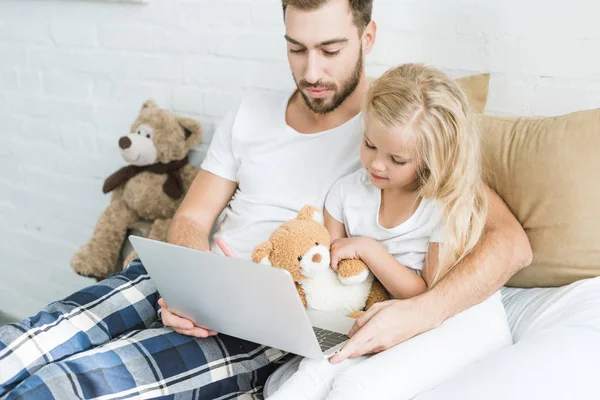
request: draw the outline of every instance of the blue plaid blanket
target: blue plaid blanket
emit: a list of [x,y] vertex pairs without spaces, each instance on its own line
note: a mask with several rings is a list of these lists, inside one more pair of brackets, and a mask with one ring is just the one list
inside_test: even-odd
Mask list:
[[97,284],[84,289],[63,300],[51,304],[35,316],[21,322],[0,327],[0,399],[45,399],[49,398],[122,399],[144,398],[195,399],[262,398],[262,387],[267,378],[284,358],[285,352],[224,335],[201,339],[178,334],[160,323],[157,301],[160,296],[140,261],[136,259],[127,269]]

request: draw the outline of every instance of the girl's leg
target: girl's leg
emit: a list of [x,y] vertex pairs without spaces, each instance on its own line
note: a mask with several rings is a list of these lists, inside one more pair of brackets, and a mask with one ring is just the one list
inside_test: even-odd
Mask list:
[[[335,376],[362,361],[365,357],[347,360],[340,364],[334,365],[330,364],[328,360],[319,360],[303,359],[300,363],[297,371],[285,382],[280,387],[272,396],[268,397],[269,400],[321,400],[325,398],[331,389]],[[294,363],[294,360],[289,361]]]
[[126,332],[147,327],[158,319],[157,310],[158,293],[140,260],[134,260],[127,269],[96,284],[83,289],[64,299],[50,304],[35,316],[19,322],[0,327],[0,397],[46,365],[59,361],[78,353],[108,342]]
[[422,392],[433,388],[444,380],[457,373],[467,366],[504,347],[512,344],[512,339],[499,291],[488,300],[449,319],[438,328],[419,335],[386,351],[376,355],[341,373],[336,377],[328,400],[346,400],[372,398],[402,400],[411,398]]

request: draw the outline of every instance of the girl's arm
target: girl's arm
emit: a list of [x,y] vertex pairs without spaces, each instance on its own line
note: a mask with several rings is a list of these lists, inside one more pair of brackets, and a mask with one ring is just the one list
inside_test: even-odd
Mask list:
[[345,238],[347,237],[345,227],[345,225],[334,218],[324,209],[324,225],[330,235],[331,241],[332,242],[335,240]]
[[358,247],[361,249],[359,255],[373,273],[393,297],[397,299],[407,299],[421,294],[428,290],[428,286],[425,279],[421,277],[399,262],[379,243],[373,239],[365,238],[355,238],[364,242]]
[[422,272],[422,276],[429,287],[434,277],[436,270],[438,266],[439,243],[434,242],[430,242],[425,260],[424,266]]

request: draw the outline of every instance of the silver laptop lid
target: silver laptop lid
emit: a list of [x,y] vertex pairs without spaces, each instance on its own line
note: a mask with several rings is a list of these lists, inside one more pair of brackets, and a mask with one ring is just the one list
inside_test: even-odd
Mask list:
[[172,311],[193,321],[198,325],[232,336],[315,359],[324,358],[307,315],[290,274],[285,270],[244,260],[231,258],[135,236],[129,238],[162,297]]

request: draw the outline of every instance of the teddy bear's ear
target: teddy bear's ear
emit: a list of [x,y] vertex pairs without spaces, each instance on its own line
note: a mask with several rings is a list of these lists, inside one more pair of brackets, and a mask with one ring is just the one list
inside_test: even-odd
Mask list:
[[323,215],[319,209],[313,206],[307,205],[309,206],[304,206],[299,213],[297,218],[301,220],[313,220],[321,224],[323,224]]
[[184,130],[186,142],[191,143],[191,146],[195,145],[198,140],[199,140],[201,132],[201,128],[198,122],[190,118],[182,117],[177,117],[177,121]]
[[269,259],[269,256],[273,250],[273,246],[271,241],[267,241],[262,243],[255,248],[252,254],[252,262],[268,265],[272,265]]
[[141,111],[142,110],[150,108],[158,108],[158,105],[154,100],[150,99],[143,104]]

